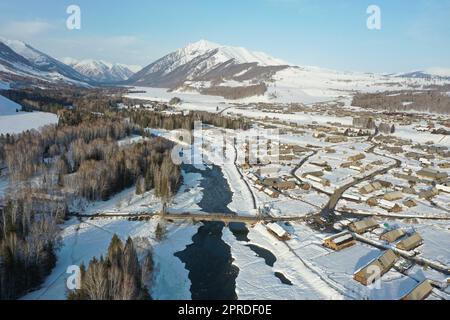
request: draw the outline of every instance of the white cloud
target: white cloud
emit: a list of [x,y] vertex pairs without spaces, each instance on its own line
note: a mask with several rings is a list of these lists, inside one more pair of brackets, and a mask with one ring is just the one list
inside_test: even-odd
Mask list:
[[50,23],[43,21],[35,20],[33,21],[17,21],[9,22],[5,24],[0,27],[2,34],[10,38],[15,39],[25,39],[23,40],[29,39],[37,35],[45,33],[52,29],[54,27]]

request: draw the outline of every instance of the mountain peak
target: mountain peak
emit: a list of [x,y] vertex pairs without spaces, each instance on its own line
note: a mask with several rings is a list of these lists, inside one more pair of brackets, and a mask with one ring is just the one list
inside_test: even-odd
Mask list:
[[109,83],[118,82],[126,80],[137,71],[140,70],[140,66],[131,66],[123,64],[114,64],[103,60],[87,59],[79,60],[67,57],[61,59],[62,62],[70,66],[80,73],[96,81],[101,82]]
[[220,47],[222,47],[222,45],[203,39],[193,43],[190,43],[184,48],[190,51],[207,51],[216,49]]

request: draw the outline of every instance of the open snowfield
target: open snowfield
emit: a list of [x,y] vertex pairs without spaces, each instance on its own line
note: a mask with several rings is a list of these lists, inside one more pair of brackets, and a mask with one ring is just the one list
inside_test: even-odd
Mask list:
[[[236,289],[239,299],[245,300],[264,299],[341,299],[342,297],[337,291],[330,287],[317,276],[308,269],[289,249],[286,245],[276,240],[265,229],[262,225],[257,225],[254,229],[250,229],[249,235],[250,243],[269,250],[275,255],[277,259],[273,267],[266,264],[262,258],[257,256],[254,252],[247,247],[248,243],[242,242],[238,242],[228,230],[224,231],[224,240],[229,244],[232,249],[232,255],[235,260],[234,263],[240,270],[237,280]],[[274,272],[281,272],[286,278],[292,282],[292,285],[283,284],[274,274]]]
[[[200,225],[184,224],[186,223],[167,224],[166,233],[161,243],[155,239],[154,232],[159,219],[154,218],[149,221],[129,221],[123,218],[112,219],[88,220],[81,223],[74,218],[63,225],[61,235],[62,245],[57,254],[57,264],[50,275],[45,281],[41,288],[27,295],[22,299],[58,299],[66,299],[66,280],[70,275],[66,273],[67,268],[72,265],[88,264],[92,257],[99,257],[105,254],[113,235],[117,234],[123,241],[130,237],[147,239],[153,250],[155,267],[153,283],[149,285],[153,299],[191,299],[190,282],[188,278],[188,273],[180,259],[173,255],[177,252],[182,251],[192,242],[192,238]],[[108,201],[99,201],[85,207],[84,213],[121,213],[130,214],[145,211],[154,212],[161,209],[161,201],[154,196],[152,191],[139,196],[135,195],[135,188],[130,188],[118,194]],[[203,198],[200,186],[201,174],[183,172],[184,182],[168,210],[176,212],[194,212],[200,209],[197,204]]]
[[57,124],[58,120],[56,115],[51,113],[37,112],[33,112],[31,113],[20,113],[12,115],[0,116],[0,134],[17,134],[27,130],[37,129],[46,125],[53,124]]
[[80,223],[73,218],[63,226],[62,239],[62,246],[57,254],[58,258],[56,266],[39,290],[30,293],[22,298],[26,300],[66,300],[67,291],[66,282],[70,274],[66,273],[68,266],[83,264],[87,266],[92,257],[99,257],[106,254],[112,236],[116,234],[124,241],[129,237],[147,239],[153,248],[155,268],[155,274],[151,291],[154,299],[190,299],[190,283],[184,266],[179,259],[172,255],[176,252],[182,250],[191,243],[191,239],[197,230],[197,226],[178,224],[169,224],[165,239],[158,243],[154,238],[154,232],[157,223],[155,219],[145,222],[133,222],[125,220],[99,220],[87,221]]

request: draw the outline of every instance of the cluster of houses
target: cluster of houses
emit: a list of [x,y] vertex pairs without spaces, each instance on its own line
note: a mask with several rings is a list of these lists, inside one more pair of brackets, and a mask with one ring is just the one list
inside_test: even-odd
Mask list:
[[[429,168],[424,168],[416,172],[416,175],[412,175],[412,173],[394,172],[393,176],[399,179],[405,180],[410,186],[394,186],[390,181],[377,180],[362,186],[358,189],[359,196],[354,196],[349,200],[354,200],[358,202],[364,201],[371,206],[377,206],[389,212],[399,212],[406,208],[411,208],[417,206],[416,198],[430,201],[442,192],[446,193],[450,193],[450,183],[447,172],[441,172],[437,170]],[[426,185],[420,189],[415,186],[420,183]],[[344,198],[349,199],[348,195]],[[402,200],[401,204],[398,200]]]
[[[336,251],[339,251],[357,244],[353,233],[362,234],[372,231],[379,228],[379,223],[373,218],[367,218],[362,220],[350,223],[347,230],[324,239],[323,244],[326,247]],[[373,283],[374,279],[374,270],[377,270],[380,278],[394,267],[400,258],[392,249],[388,249],[378,257],[374,259],[354,273],[353,279],[363,285],[367,286]],[[409,235],[402,227],[384,232],[378,237],[382,241],[389,244],[397,242],[395,246],[398,250],[409,251],[413,250],[423,244],[423,238],[416,232]],[[400,299],[405,300],[422,300],[427,298],[431,294],[433,287],[428,279],[419,283],[409,292]]]
[[[390,271],[399,259],[397,255],[394,251],[389,249],[384,252],[378,257],[373,260],[368,264],[355,272],[353,276],[354,280],[366,286],[370,285],[378,279],[374,279],[374,270],[377,270],[380,278],[385,274]],[[401,300],[423,300],[427,298],[432,292],[433,288],[429,280],[425,279],[424,281],[418,283],[417,285],[401,298]]]
[[256,172],[249,172],[246,174],[257,190],[265,193],[273,198],[278,198],[280,194],[284,191],[291,190],[297,188],[297,182],[291,177],[286,176],[280,177],[265,177],[260,173],[263,173],[259,170]]

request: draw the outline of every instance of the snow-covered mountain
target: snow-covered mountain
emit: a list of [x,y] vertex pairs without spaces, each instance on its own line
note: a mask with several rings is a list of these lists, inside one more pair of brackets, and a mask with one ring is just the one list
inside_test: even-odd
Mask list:
[[68,83],[85,85],[92,80],[81,74],[69,66],[34,48],[26,43],[16,40],[9,40],[0,37],[0,79],[7,80],[10,82],[16,81],[37,83],[41,82],[64,83]]
[[120,82],[128,79],[137,71],[141,69],[139,66],[130,66],[123,64],[113,64],[100,60],[91,60],[93,59],[79,61],[75,59],[71,58],[65,58],[61,60],[66,64],[72,67],[77,71],[82,74],[90,78],[95,81],[103,83],[111,83]]
[[251,79],[263,78],[276,71],[281,70],[287,67],[287,63],[260,52],[252,52],[244,48],[238,47],[225,46],[204,40],[200,40],[165,56],[146,67],[130,78],[129,83],[136,85],[173,88],[181,86],[187,81],[212,81],[217,83],[225,79]]
[[253,97],[259,101],[278,101],[289,102],[333,99],[340,96],[350,96],[357,92],[368,92],[402,90],[438,83],[443,83],[450,79],[442,78],[414,77],[410,75],[387,75],[357,72],[344,72],[315,67],[293,66],[263,53],[250,51],[245,48],[226,46],[202,40],[170,53],[154,62],[134,75],[128,80],[128,84],[145,87],[168,88],[173,91],[186,92],[196,92],[208,95],[216,95],[231,99],[239,99]]
[[416,71],[400,74],[401,77],[413,78],[426,79],[431,79],[429,80],[435,79],[440,80],[438,79],[450,81],[450,69],[444,68],[428,68],[428,69]]

